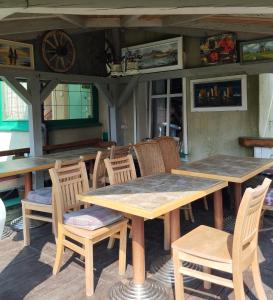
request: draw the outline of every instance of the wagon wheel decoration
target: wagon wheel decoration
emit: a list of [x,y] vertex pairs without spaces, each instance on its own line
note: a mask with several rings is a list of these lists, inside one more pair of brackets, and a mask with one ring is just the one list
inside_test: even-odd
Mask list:
[[66,72],[70,70],[74,66],[76,57],[76,52],[74,44],[72,40],[68,34],[63,31],[59,30],[54,30],[47,32],[44,36],[42,40],[42,55],[43,59],[47,65],[52,71],[57,72]]

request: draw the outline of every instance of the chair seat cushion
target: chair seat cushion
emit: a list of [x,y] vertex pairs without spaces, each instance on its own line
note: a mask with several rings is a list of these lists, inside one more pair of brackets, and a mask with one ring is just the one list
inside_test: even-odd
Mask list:
[[90,207],[76,211],[64,214],[64,222],[65,224],[73,226],[90,230],[95,230],[102,227],[109,225],[121,219],[123,216],[119,213],[110,209],[101,207],[96,205],[95,205],[90,206]]
[[42,204],[51,205],[52,203],[52,188],[50,187],[47,187],[43,188],[37,189],[28,193],[27,198],[28,201]]
[[273,206],[273,188],[270,188],[267,193],[265,197],[264,204],[268,206]]

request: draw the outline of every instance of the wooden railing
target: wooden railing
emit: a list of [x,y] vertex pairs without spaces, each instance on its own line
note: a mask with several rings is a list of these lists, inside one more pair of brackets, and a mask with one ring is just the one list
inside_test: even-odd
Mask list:
[[[91,139],[74,142],[52,145],[47,145],[43,146],[43,150],[45,153],[49,153],[54,151],[81,148],[86,146],[92,146],[100,148],[105,148],[110,147],[116,143],[111,141],[107,142],[97,138],[95,139]],[[30,148],[19,148],[21,149],[17,149],[0,151],[0,157],[3,156],[8,156],[12,155],[19,156],[24,156],[25,153],[30,153]]]

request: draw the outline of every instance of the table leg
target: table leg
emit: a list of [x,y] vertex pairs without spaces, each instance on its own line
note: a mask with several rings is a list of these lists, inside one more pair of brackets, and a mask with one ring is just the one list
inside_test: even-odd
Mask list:
[[235,215],[237,215],[237,211],[238,212],[242,197],[242,187],[241,183],[234,183],[234,192],[235,208]]
[[32,189],[32,174],[31,172],[29,173],[24,174],[24,197],[26,198],[28,194]]
[[135,284],[143,284],[145,280],[145,260],[144,229],[144,219],[140,217],[136,216],[132,216],[132,238],[133,268],[133,280]]
[[222,230],[223,228],[223,207],[222,194],[222,190],[220,190],[213,193],[215,194],[213,196],[214,200],[214,220],[215,228]]
[[132,257],[133,269],[133,280],[126,283],[119,282],[112,287],[110,291],[110,300],[123,300],[128,299],[135,300],[133,299],[140,300],[148,299],[151,300],[165,300],[169,299],[166,289],[157,281],[150,278],[145,279],[145,259],[144,226],[144,218],[136,216],[132,216],[132,249],[133,253]]
[[171,243],[178,239],[181,235],[180,228],[180,209],[174,209],[170,214],[170,221],[171,239]]

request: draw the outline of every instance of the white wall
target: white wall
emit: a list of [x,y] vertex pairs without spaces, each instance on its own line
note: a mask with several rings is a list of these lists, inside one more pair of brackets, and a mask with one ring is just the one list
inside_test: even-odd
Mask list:
[[259,77],[259,136],[262,137],[273,137],[273,74],[260,74]]
[[[24,148],[29,147],[29,133],[27,132],[21,132],[17,131],[11,132],[1,132],[0,130],[0,141],[1,139],[0,147],[0,151],[8,150],[11,149]],[[0,161],[6,161],[7,159],[7,157],[0,157]]]

